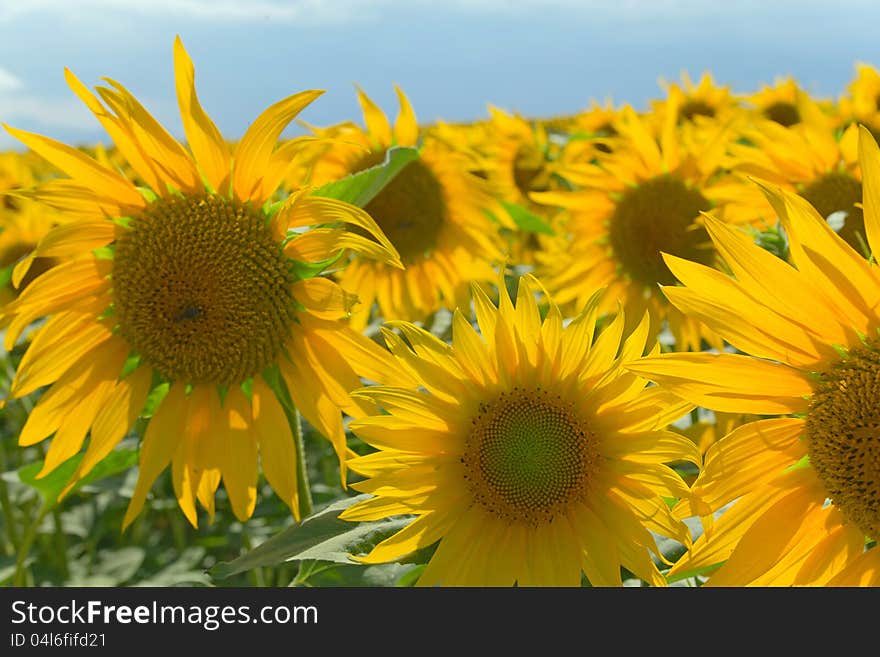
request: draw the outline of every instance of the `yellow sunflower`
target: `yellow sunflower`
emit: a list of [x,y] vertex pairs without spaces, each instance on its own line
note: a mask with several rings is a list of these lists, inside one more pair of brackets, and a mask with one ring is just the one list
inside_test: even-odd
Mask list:
[[26,275],[13,282],[12,269],[17,262],[33,250],[41,238],[54,226],[63,220],[62,215],[24,198],[16,197],[10,190],[34,184],[35,178],[30,161],[32,154],[9,152],[0,154],[0,308],[10,301],[38,275],[55,263],[50,259],[39,259]]
[[666,113],[670,108],[679,123],[692,123],[703,124],[718,120],[728,119],[731,114],[742,112],[739,101],[728,86],[718,85],[709,71],[704,72],[697,83],[693,82],[687,71],[681,73],[681,84],[661,79],[660,84],[667,94],[667,99],[651,101],[652,112],[661,123],[665,120]]
[[536,298],[540,283],[528,276],[520,278],[515,305],[502,288],[497,308],[480,288],[473,289],[479,332],[456,310],[451,346],[409,322],[393,323],[403,336],[383,328],[385,339],[404,371],[416,373],[420,389],[374,385],[351,394],[374,402],[386,412],[352,422],[352,432],[380,451],[352,460],[351,469],[369,478],[351,486],[374,496],[349,507],[340,517],[357,522],[404,514],[416,515],[412,522],[361,558],[368,563],[386,562],[439,542],[419,581],[419,585],[580,586],[583,572],[593,586],[621,585],[621,565],[649,584],[662,585],[666,582],[650,554],[660,557],[652,531],[687,544],[690,539],[686,526],[673,519],[665,498],[687,496],[687,487],[667,462],[700,459],[693,442],[665,427],[692,407],[656,386],[645,388],[645,380],[625,373],[620,363],[657,349],[649,335],[649,318],[644,314],[633,333],[625,336],[622,312],[593,341],[601,292],[566,326],[552,301],[542,321]]
[[658,285],[675,281],[662,259],[661,252],[671,252],[709,265],[714,262],[715,254],[700,221],[700,211],[719,207],[715,187],[729,134],[719,126],[710,140],[703,140],[685,126],[679,129],[673,104],[668,107],[666,122],[658,140],[647,123],[630,108],[625,108],[616,126],[618,134],[613,152],[600,154],[596,162],[567,168],[566,175],[581,188],[575,191],[532,193],[533,200],[561,206],[569,211],[559,235],[537,255],[536,274],[546,284],[557,303],[566,308],[582,307],[596,287],[609,286],[602,310],[612,311],[617,300],[623,301],[629,318],[640,317],[649,306],[658,331],[662,320],[667,320],[679,349],[699,349],[703,338],[719,344],[717,337],[668,306],[659,291]]
[[759,91],[744,97],[744,102],[753,108],[756,113],[767,120],[772,121],[784,127],[788,127],[801,123],[801,113],[799,109],[799,96],[803,93],[794,79],[790,77],[775,80],[774,85],[763,85]]
[[[345,393],[364,384],[359,375],[378,381],[391,356],[346,325],[349,297],[326,277],[300,278],[292,253],[321,252],[328,258],[344,247],[362,248],[394,265],[397,255],[368,214],[346,203],[299,194],[274,205],[271,200],[292,156],[288,149],[274,147],[283,127],[322,92],[306,91],[277,102],[255,119],[232,153],[196,97],[193,65],[178,37],[174,45],[176,89],[189,151],[173,138],[121,84],[111,80],[94,95],[69,71],[64,72],[69,85],[99,120],[146,187],[139,187],[80,151],[46,137],[7,127],[9,132],[70,176],[19,193],[71,213],[73,219],[49,232],[16,271],[19,276],[35,257],[67,259],[39,276],[3,311],[7,349],[35,319],[45,318],[20,363],[9,395],[17,398],[48,386],[29,416],[18,441],[29,446],[54,435],[39,476],[44,476],[88,445],[67,490],[109,452],[141,415],[148,397],[160,397],[141,442],[139,478],[123,524],[127,526],[140,511],[153,482],[169,463],[176,497],[190,523],[197,525],[196,500],[213,516],[215,492],[222,479],[236,517],[245,521],[254,510],[259,463],[269,484],[298,518],[297,456],[287,395],[306,419],[333,443],[345,474],[346,445],[340,408],[357,414],[359,405]],[[299,232],[306,225],[349,222],[373,237],[323,230]]]
[[[494,106],[489,106],[490,118],[486,131],[486,139],[480,151],[480,170],[484,173],[493,195],[504,204],[516,204],[542,219],[547,232],[552,231],[559,211],[554,207],[535,203],[530,197],[531,192],[544,192],[562,188],[561,181],[565,174],[564,163],[560,158],[563,152],[565,140],[558,135],[550,134],[542,122],[530,121],[517,114],[509,114]],[[535,251],[542,249],[541,233],[534,230],[513,229],[502,231],[508,242],[507,250],[511,261],[525,265],[533,264]],[[505,213],[509,210],[499,208],[500,212]]]
[[[468,303],[468,287],[471,281],[492,281],[496,274],[491,264],[503,259],[498,229],[485,212],[494,202],[484,182],[471,173],[474,166],[465,155],[436,138],[426,137],[419,146],[419,158],[411,162],[377,195],[364,208],[380,227],[399,253],[405,269],[373,259],[354,258],[337,277],[342,287],[358,297],[360,305],[352,317],[353,326],[361,328],[367,324],[374,302],[378,302],[378,313],[386,319],[422,321],[441,308],[449,309]],[[398,89],[400,110],[393,129],[384,113],[366,94],[358,90],[367,130],[349,124],[318,134],[332,136],[333,140],[316,161],[310,184],[319,185],[382,163],[391,146],[417,146],[419,131],[414,113],[405,95]]]
[[13,299],[39,275],[57,263],[54,258],[37,258],[26,273],[13,279],[13,268],[20,259],[27,256],[47,233],[61,221],[58,214],[27,200],[16,201],[13,196],[4,196],[8,204],[7,211],[0,211],[0,288],[0,308]]
[[[695,499],[682,501],[674,510],[679,517],[713,514],[732,503],[670,572],[671,576],[718,567],[707,582],[716,585],[880,585],[880,439],[877,429],[880,419],[880,270],[845,243],[804,199],[783,190],[767,191],[790,239],[793,266],[759,248],[745,235],[719,221],[707,220],[707,228],[730,268],[732,276],[674,257],[667,258],[671,269],[686,287],[665,287],[671,303],[703,320],[743,353],[664,354],[631,364],[630,370],[653,379],[661,387],[713,410],[771,416],[741,426],[707,450],[704,467],[693,488]],[[864,178],[864,214],[868,243],[876,250],[880,244],[880,151],[867,129],[860,129],[860,160]]]
[[877,139],[880,135],[880,71],[870,64],[859,61],[856,65],[856,74],[847,87],[847,92],[839,101],[839,109],[841,118],[846,122],[854,122],[863,124]]
[[778,185],[807,199],[820,214],[831,222],[844,240],[860,253],[866,253],[864,221],[860,204],[862,196],[861,174],[858,162],[858,127],[853,123],[841,134],[831,118],[827,117],[812,100],[801,94],[798,104],[803,121],[789,128],[768,120],[757,120],[752,128],[742,131],[742,141],[730,145],[726,166],[741,176],[738,182],[727,187],[725,197],[731,207],[736,207],[741,214],[751,217],[753,223],[773,224],[776,220],[775,212],[759,188],[746,178],[755,177]]

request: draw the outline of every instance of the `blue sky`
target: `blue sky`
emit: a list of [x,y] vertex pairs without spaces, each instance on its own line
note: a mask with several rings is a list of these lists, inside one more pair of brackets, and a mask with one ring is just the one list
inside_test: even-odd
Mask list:
[[[447,0],[443,4],[421,0],[254,0],[0,0],[0,121],[72,143],[106,141],[105,134],[64,83],[63,67],[69,67],[89,86],[108,76],[127,86],[175,135],[182,135],[174,93],[172,57],[173,36],[180,34],[196,66],[196,83],[202,103],[227,137],[238,137],[261,110],[282,97],[311,87],[327,91],[300,116],[318,126],[360,117],[353,85],[358,84],[392,115],[397,110],[392,84],[400,84],[410,97],[420,121],[476,119],[486,116],[487,103],[536,117],[570,113],[585,108],[592,99],[631,103],[640,109],[662,94],[658,78],[677,79],[684,69],[696,79],[704,69],[737,92],[749,92],[781,75],[793,75],[811,94],[837,98],[852,77],[857,60],[880,65],[880,3],[866,1],[836,2],[744,0],[728,3],[688,0],[598,2],[591,0]],[[16,142],[3,132],[0,148],[13,148]]]

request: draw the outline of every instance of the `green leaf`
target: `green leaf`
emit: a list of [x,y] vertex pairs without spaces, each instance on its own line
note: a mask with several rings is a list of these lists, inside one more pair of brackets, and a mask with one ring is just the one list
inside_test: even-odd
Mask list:
[[212,577],[222,579],[257,567],[274,566],[287,561],[315,560],[349,564],[357,564],[349,555],[366,553],[375,545],[408,524],[412,519],[407,517],[367,522],[354,522],[341,520],[337,517],[343,510],[371,496],[363,494],[335,502],[316,514],[272,537],[252,550],[229,562],[221,562],[208,570]]
[[555,233],[549,224],[548,224],[540,217],[522,206],[518,204],[506,202],[501,203],[510,216],[520,229],[529,232],[551,235],[555,235]]
[[366,205],[410,163],[419,157],[418,150],[410,147],[392,147],[387,151],[384,163],[324,185],[313,192],[313,195],[341,200],[362,208]]
[[2,287],[11,284],[13,270],[14,268],[14,263],[4,268],[0,269],[0,287]]
[[322,273],[337,262],[342,256],[344,249],[340,249],[336,254],[324,260],[316,262],[309,262],[290,259],[290,269],[297,280],[303,280],[315,277]]
[[[19,480],[26,485],[36,490],[43,500],[45,505],[50,509],[57,505],[59,495],[67,484],[85,454],[81,453],[72,457],[57,467],[44,478],[35,479],[43,465],[43,461],[34,462],[19,468],[18,473]],[[84,477],[73,486],[72,492],[90,483],[126,470],[136,465],[138,456],[136,449],[119,449],[110,453],[102,460]]]

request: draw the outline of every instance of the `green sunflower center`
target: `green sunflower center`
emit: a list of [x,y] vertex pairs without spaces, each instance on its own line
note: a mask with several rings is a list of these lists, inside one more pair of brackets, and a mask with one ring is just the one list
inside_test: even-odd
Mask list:
[[411,162],[384,188],[364,208],[373,218],[397,250],[405,264],[409,264],[430,253],[437,244],[438,237],[444,224],[447,210],[442,187],[434,173],[418,159]]
[[507,521],[534,525],[550,520],[564,511],[571,502],[583,498],[598,459],[595,437],[574,413],[572,407],[542,390],[515,390],[503,393],[493,402],[480,405],[479,414],[474,418],[462,460],[467,484],[476,501],[486,509]]
[[519,191],[526,197],[530,191],[546,191],[550,188],[548,175],[545,169],[545,158],[536,147],[524,145],[517,150],[513,165],[513,175],[515,184]]
[[684,103],[679,110],[679,116],[682,121],[692,121],[695,116],[699,116],[714,117],[716,113],[715,109],[710,105],[704,101],[697,99],[692,99]]
[[652,288],[658,284],[674,284],[676,280],[662,259],[661,251],[694,261],[710,265],[713,255],[706,230],[693,224],[700,212],[709,209],[710,203],[699,191],[687,187],[683,181],[670,175],[665,174],[643,182],[625,192],[617,203],[609,224],[609,238],[614,255],[622,269],[635,281]]
[[848,357],[824,373],[813,397],[807,418],[806,429],[811,464],[826,487],[827,495],[846,517],[869,537],[880,538],[880,352],[866,347],[851,352]]
[[860,182],[848,173],[832,172],[824,175],[809,184],[801,191],[801,195],[813,205],[822,217],[827,218],[836,212],[845,212],[846,216],[842,228],[838,229],[838,234],[851,246],[860,253],[864,253],[865,231],[863,212],[861,208],[854,205],[862,202],[862,186]]
[[294,303],[290,289],[291,277],[280,245],[274,240],[263,214],[216,196],[161,199],[149,205],[142,216],[133,219],[116,244],[112,274],[114,302],[120,333],[143,359],[169,379],[189,383],[236,384],[262,371],[276,359],[289,332],[289,326],[294,317]]
[[801,118],[798,109],[794,104],[788,102],[781,101],[770,104],[763,110],[764,116],[768,119],[777,123],[785,127],[789,127],[801,122]]

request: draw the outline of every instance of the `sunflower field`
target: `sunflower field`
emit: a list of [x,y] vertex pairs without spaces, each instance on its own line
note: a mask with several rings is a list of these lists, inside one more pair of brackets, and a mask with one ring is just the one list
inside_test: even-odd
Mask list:
[[708,74],[665,83],[646,109],[595,101],[574,116],[526,117],[489,104],[486,116],[467,123],[421,122],[404,89],[396,87],[397,107],[381,107],[356,86],[362,117],[321,127],[297,119],[323,92],[297,89],[256,116],[241,135],[223,135],[197,97],[194,65],[179,37],[173,43],[173,78],[184,137],[174,137],[124,85],[109,79],[93,89],[67,69],[65,81],[107,133],[106,144],[68,144],[3,123],[21,147],[0,154],[0,576],[3,586],[373,587],[872,586],[880,584],[880,273],[880,71],[859,63],[835,100],[812,97],[791,77],[741,95]]

